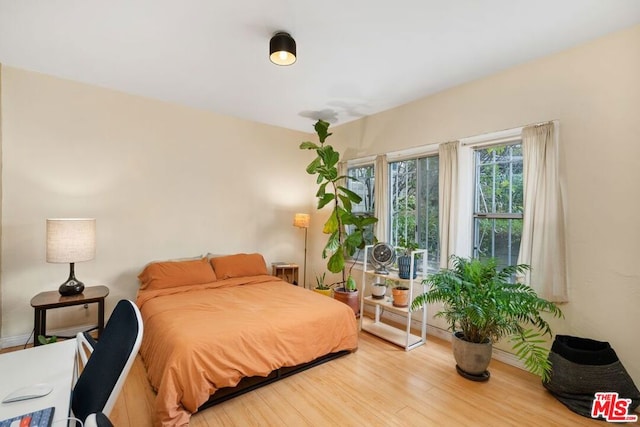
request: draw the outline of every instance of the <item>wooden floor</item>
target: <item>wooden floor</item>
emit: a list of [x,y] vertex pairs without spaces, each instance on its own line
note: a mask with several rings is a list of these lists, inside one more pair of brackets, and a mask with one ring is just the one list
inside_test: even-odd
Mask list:
[[[205,410],[192,416],[190,426],[211,426],[425,426],[602,426],[607,424],[580,416],[567,409],[543,388],[538,378],[524,371],[494,360],[490,364],[491,379],[484,383],[476,383],[462,378],[456,373],[450,343],[429,336],[427,345],[408,352],[362,331],[358,351]],[[111,417],[116,427],[144,427],[153,425],[153,406],[154,394],[147,380],[143,363],[138,356]]]

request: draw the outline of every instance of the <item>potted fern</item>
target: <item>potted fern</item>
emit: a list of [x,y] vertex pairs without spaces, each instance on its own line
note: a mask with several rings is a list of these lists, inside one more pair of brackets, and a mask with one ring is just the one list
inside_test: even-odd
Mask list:
[[446,319],[453,334],[453,350],[458,372],[466,378],[479,381],[487,380],[489,376],[487,368],[491,358],[492,344],[502,338],[509,337],[517,356],[524,361],[525,367],[531,372],[542,377],[543,381],[549,378],[551,366],[547,359],[548,349],[542,346],[544,335],[552,336],[550,327],[542,314],[549,314],[555,317],[563,317],[562,312],[555,304],[539,297],[533,289],[525,284],[511,283],[512,279],[529,269],[528,265],[509,266],[499,270],[495,258],[484,261],[475,259],[471,260],[453,255],[451,269],[444,269],[426,278],[423,282],[429,285],[428,291],[416,297],[412,303],[412,309],[418,309],[426,303],[443,302],[445,307],[435,315]]
[[325,143],[327,138],[332,135],[329,131],[329,123],[319,119],[314,126],[320,144],[308,141],[300,143],[300,149],[315,151],[316,156],[306,168],[307,173],[317,176],[318,190],[316,194],[318,201],[317,208],[321,209],[326,206],[331,206],[332,210],[323,227],[323,233],[329,235],[327,242],[322,252],[322,258],[327,259],[327,269],[333,273],[341,273],[342,279],[334,290],[334,298],[346,303],[353,309],[355,314],[359,316],[359,297],[355,281],[351,275],[347,275],[345,260],[355,254],[358,249],[364,248],[366,228],[377,222],[377,218],[359,216],[353,212],[353,207],[362,201],[360,196],[346,187],[346,180],[354,178],[338,174],[338,165],[341,155],[330,145]]

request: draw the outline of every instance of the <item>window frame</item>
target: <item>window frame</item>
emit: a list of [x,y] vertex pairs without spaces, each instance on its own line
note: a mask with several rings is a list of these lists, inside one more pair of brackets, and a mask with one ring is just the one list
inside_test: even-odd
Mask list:
[[[387,154],[388,170],[388,193],[386,197],[388,201],[388,209],[385,213],[387,226],[387,236],[385,236],[385,241],[397,244],[397,242],[392,242],[393,225],[392,222],[393,218],[392,189],[392,164],[397,162],[416,161],[416,182],[417,180],[416,194],[420,193],[418,186],[421,182],[417,175],[419,172],[419,163],[421,159],[434,158],[438,158],[438,168],[439,166],[439,152],[438,150],[439,144],[430,144],[430,145],[403,150]],[[427,263],[429,271],[435,271],[439,268],[440,258],[440,237],[438,232],[436,244],[438,248],[437,253],[437,260]],[[417,212],[421,207],[426,209],[421,200],[416,199],[416,213],[415,217],[417,223],[419,216]],[[419,234],[417,226],[413,237],[416,239]],[[434,263],[438,266],[435,269],[430,265]],[[438,199],[438,215],[440,208]],[[438,197],[439,199],[439,185],[438,187]],[[427,256],[431,256],[428,252]]]
[[[349,170],[357,168],[371,167],[373,171],[373,191],[371,195],[371,202],[372,210],[370,214],[365,212],[354,213],[357,215],[361,214],[364,216],[375,216],[376,211],[375,204],[375,193],[377,186],[378,174],[377,174],[375,162],[375,157],[370,156],[363,158],[346,161],[344,167],[344,175],[349,177]],[[362,263],[364,255],[363,251],[356,251],[355,257],[350,257],[349,259],[358,263]],[[347,178],[345,183],[347,188],[353,191],[350,187],[350,183],[352,180]],[[375,237],[375,229],[374,227],[373,234]],[[375,227],[375,225],[371,226]]]
[[474,202],[475,192],[475,151],[493,146],[507,145],[522,140],[522,127],[518,127],[459,139],[460,145],[458,156],[458,183],[459,193],[457,197],[458,211],[456,218],[457,230],[453,253],[459,256],[470,258],[474,257],[474,219],[473,215],[475,210]]
[[[506,265],[513,265],[512,240],[513,233],[512,228],[513,220],[518,220],[522,222],[524,219],[524,212],[480,212],[478,209],[478,194],[480,183],[479,179],[480,169],[483,165],[478,163],[479,159],[479,152],[488,148],[497,147],[507,147],[520,146],[520,151],[522,151],[522,142],[521,137],[507,141],[478,147],[474,147],[474,159],[473,166],[474,172],[473,187],[472,191],[474,200],[473,205],[473,232],[472,230],[473,241],[472,254],[473,258],[480,258],[479,230],[478,221],[483,219],[494,220],[509,220],[509,227]],[[495,257],[495,229],[492,233],[492,251],[489,257]],[[513,188],[513,175],[510,174],[510,187]],[[510,206],[509,210],[512,210],[511,203],[513,199],[510,193]],[[484,165],[494,164],[494,166],[500,164],[499,163],[485,163]],[[515,162],[509,161],[510,169]],[[517,261],[518,254],[517,252],[514,257]],[[521,163],[523,162],[521,153]],[[523,198],[523,193],[520,198]]]

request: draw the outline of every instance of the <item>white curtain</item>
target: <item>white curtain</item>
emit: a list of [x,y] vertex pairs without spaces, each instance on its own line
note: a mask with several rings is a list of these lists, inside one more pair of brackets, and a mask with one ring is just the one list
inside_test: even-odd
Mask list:
[[374,202],[375,216],[378,220],[375,233],[377,240],[383,242],[388,240],[387,219],[389,210],[388,207],[388,190],[389,186],[388,171],[388,163],[386,154],[382,154],[377,156],[375,160],[375,191]]
[[439,145],[439,226],[440,248],[440,268],[449,268],[449,258],[453,253],[455,247],[456,235],[456,224],[458,188],[458,153],[459,141],[453,141]]
[[[342,161],[338,162],[337,167],[338,176],[346,176],[348,172],[348,165],[346,161]],[[347,186],[347,179],[344,178],[337,181],[337,185],[343,186]]]
[[518,260],[518,264],[527,264],[532,267],[524,280],[535,289],[541,297],[556,302],[564,302],[568,300],[567,286],[566,255],[563,200],[558,175],[558,141],[554,123],[525,127],[522,132],[524,205],[522,238]]

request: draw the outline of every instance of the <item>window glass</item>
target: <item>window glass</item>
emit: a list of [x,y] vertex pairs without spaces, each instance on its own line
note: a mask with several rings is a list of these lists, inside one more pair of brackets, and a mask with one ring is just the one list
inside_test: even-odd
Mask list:
[[375,180],[374,165],[363,165],[365,166],[349,167],[347,175],[354,179],[349,179],[348,182],[347,188],[359,195],[363,200],[358,204],[353,204],[353,212],[355,213],[373,216],[374,214],[374,202]]
[[428,268],[436,270],[439,268],[439,261],[438,190],[438,156],[431,156],[388,163],[390,180],[389,191],[389,243],[394,246],[403,246],[408,242],[416,243],[419,248],[427,249],[427,260]]
[[520,245],[522,230],[523,196],[523,164],[521,143],[493,146],[475,151],[475,179],[474,228],[474,257],[482,259],[493,258],[497,259],[499,267],[516,264]]
[[[357,215],[364,216],[375,216],[375,207],[374,203],[375,195],[375,170],[373,164],[349,167],[346,175],[352,178],[347,180],[347,188],[359,195],[363,200],[358,204],[353,204],[352,208],[352,212]],[[369,244],[373,244],[373,237],[375,233],[374,225],[370,225],[365,231],[365,241]],[[362,261],[364,256],[363,251],[358,251],[355,256],[358,261]],[[346,229],[351,232],[350,226]]]

